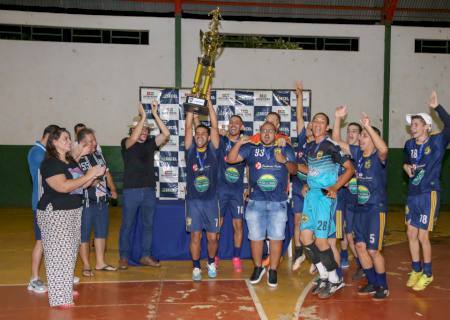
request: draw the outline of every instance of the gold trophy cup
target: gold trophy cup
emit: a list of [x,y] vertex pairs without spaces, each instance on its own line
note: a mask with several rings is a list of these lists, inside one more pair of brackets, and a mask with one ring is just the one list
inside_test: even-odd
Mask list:
[[[202,48],[202,56],[198,58],[198,62],[194,78],[194,85],[189,96],[187,96],[186,101],[183,105],[185,112],[192,112],[196,114],[204,115],[208,115],[208,110],[206,96],[209,88],[211,84],[214,73],[215,64],[215,60],[218,55],[218,51],[221,45],[222,40],[219,31],[221,17],[219,7],[208,14],[208,15],[212,15],[212,19],[209,25],[209,31],[203,33],[201,41]],[[202,82],[203,74],[205,74],[202,87],[200,88]]]

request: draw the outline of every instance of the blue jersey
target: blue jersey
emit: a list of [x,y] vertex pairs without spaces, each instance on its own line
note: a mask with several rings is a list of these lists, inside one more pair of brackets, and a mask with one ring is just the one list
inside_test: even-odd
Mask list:
[[366,157],[363,155],[363,151],[357,146],[350,145],[350,152],[356,164],[356,171],[358,194],[358,205],[386,205],[387,201],[387,195],[386,191],[387,181],[387,160],[383,161],[380,160],[377,151]]
[[218,183],[218,194],[220,199],[242,199],[244,190],[244,184],[243,180],[244,174],[245,164],[244,162],[232,165],[225,162],[225,160],[228,153],[234,145],[235,143],[225,136],[221,136],[219,150],[219,160]]
[[204,152],[198,151],[194,140],[191,146],[186,152],[187,180],[187,189],[186,198],[187,200],[196,199],[208,200],[216,198],[217,194],[217,173],[219,165],[218,162],[218,149],[215,149],[211,142],[209,142]]
[[260,201],[270,201],[277,202],[286,201],[288,197],[288,189],[289,173],[286,166],[276,161],[275,156],[275,150],[279,148],[289,162],[295,162],[295,156],[293,148],[289,145],[281,148],[273,146],[264,146],[262,143],[255,145],[249,143],[244,145],[240,148],[239,155],[245,160],[249,167],[249,183],[251,190],[250,199]]
[[440,182],[439,180],[441,172],[443,158],[450,139],[450,117],[443,107],[440,105],[435,109],[444,123],[444,129],[438,134],[431,135],[425,142],[421,144],[417,143],[415,139],[410,139],[405,143],[404,152],[404,163],[412,165],[415,168],[413,177],[409,179],[408,195],[416,195],[433,191],[440,191]]
[[[306,131],[304,127],[298,136],[298,145],[295,150],[296,160],[297,164],[305,164],[305,160],[304,156],[307,145]],[[292,177],[292,194],[296,194],[303,198],[301,193],[303,186],[306,182],[307,176],[299,171],[298,170],[296,175]]]
[[46,151],[45,147],[38,141],[36,141],[34,146],[29,150],[27,158],[30,174],[32,178],[32,210],[36,210],[39,199],[40,187],[40,178],[39,169],[44,159]]
[[310,189],[318,189],[330,187],[336,183],[338,176],[339,167],[349,160],[347,156],[343,155],[339,146],[333,141],[327,137],[325,139],[318,143],[314,141],[308,144],[306,153],[306,157],[308,168],[307,182]]

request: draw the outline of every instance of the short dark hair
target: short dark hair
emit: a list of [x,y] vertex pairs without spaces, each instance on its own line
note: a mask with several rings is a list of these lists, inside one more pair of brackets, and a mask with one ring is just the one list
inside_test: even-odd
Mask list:
[[56,125],[52,124],[53,125],[48,125],[44,130],[42,136],[43,137],[48,134],[50,134],[59,129],[60,127]]
[[74,127],[74,133],[77,134],[77,130],[81,128],[86,128],[87,126],[85,124],[81,123],[77,123]]
[[266,118],[266,120],[269,115],[273,115],[277,117],[278,121],[281,122],[281,117],[279,113],[272,111],[267,114]]
[[419,115],[414,115],[411,117],[411,121],[415,119],[417,119],[421,121],[424,125],[427,125],[426,121]]
[[241,116],[239,115],[233,115],[230,117],[230,121],[232,118],[238,118],[243,124],[243,120]]
[[210,135],[210,128],[207,126],[203,124],[198,125],[195,129],[195,131],[199,128],[203,128],[207,130],[208,135]]
[[362,131],[362,127],[359,123],[355,122],[352,122],[348,124],[347,128],[349,128],[351,126],[356,126],[358,129],[359,133],[363,132]]
[[316,113],[313,117],[313,121],[317,116],[322,115],[324,117],[325,117],[327,124],[328,126],[330,123],[328,115],[322,112],[320,112]]
[[371,126],[374,131],[381,137],[381,133],[379,129],[377,127],[373,126]]
[[88,128],[83,128],[85,129],[80,130],[77,135],[77,141],[82,141],[86,136],[90,134],[94,135],[95,133],[96,132],[92,129]]

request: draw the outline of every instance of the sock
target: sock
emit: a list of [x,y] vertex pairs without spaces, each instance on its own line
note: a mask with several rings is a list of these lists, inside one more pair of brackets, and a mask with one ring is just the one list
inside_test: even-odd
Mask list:
[[372,286],[377,286],[377,283],[375,271],[373,267],[372,267],[368,269],[364,269],[365,274],[369,284],[374,285]]
[[323,279],[327,279],[328,277],[328,273],[324,265],[320,262],[319,262],[315,264],[315,265],[319,273],[320,278]]
[[348,260],[348,250],[342,250],[342,248],[340,252],[341,260]]
[[337,269],[330,271],[328,271],[328,278],[329,282],[334,283],[338,283],[340,280],[340,278],[337,273]]
[[423,268],[424,274],[425,274],[429,277],[433,276],[432,275],[432,264],[430,261],[429,263],[425,263],[423,264]]
[[241,253],[241,247],[235,247],[234,245],[233,252],[233,257],[240,257]]
[[208,264],[210,264],[210,265],[214,263],[215,263],[215,257],[212,257],[212,258],[208,256]]
[[340,279],[344,278],[343,277],[343,272],[341,267],[338,267],[336,270],[337,275],[339,278]]
[[383,273],[376,273],[377,282],[379,287],[382,287],[386,289],[388,288],[387,283],[386,273],[385,272]]
[[193,264],[193,268],[197,268],[201,269],[200,262],[199,258],[198,260],[192,260]]
[[357,266],[359,269],[363,267],[362,266],[358,257],[355,257],[355,261],[357,265]]
[[300,257],[303,253],[303,248],[300,244],[300,246],[295,246],[295,258],[296,258]]
[[418,272],[422,271],[421,261],[420,263],[420,261],[416,262],[417,261],[412,261],[412,267],[413,271]]

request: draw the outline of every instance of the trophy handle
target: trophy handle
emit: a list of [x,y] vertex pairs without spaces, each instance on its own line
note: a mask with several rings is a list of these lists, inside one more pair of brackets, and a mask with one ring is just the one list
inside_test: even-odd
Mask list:
[[199,58],[198,61],[194,78],[194,85],[191,91],[193,94],[197,94],[199,90],[199,85],[201,78],[203,70],[203,67],[201,58]]
[[207,68],[205,77],[204,82],[201,93],[201,96],[205,97],[211,84],[212,78],[214,71],[214,67],[215,66],[211,65]]

